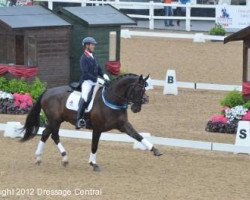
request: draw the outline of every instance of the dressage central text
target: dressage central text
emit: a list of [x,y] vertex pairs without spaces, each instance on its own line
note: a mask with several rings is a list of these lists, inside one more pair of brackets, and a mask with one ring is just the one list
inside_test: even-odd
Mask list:
[[63,197],[72,196],[101,196],[102,194],[102,189],[83,189],[79,188],[71,189],[54,189],[34,188],[6,188],[4,189],[0,189],[0,197],[17,196],[59,196]]

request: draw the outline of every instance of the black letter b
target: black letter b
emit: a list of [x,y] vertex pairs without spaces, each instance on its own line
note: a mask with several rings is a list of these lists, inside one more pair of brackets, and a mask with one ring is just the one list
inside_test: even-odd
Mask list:
[[168,76],[168,83],[171,84],[173,83],[174,77],[172,76]]

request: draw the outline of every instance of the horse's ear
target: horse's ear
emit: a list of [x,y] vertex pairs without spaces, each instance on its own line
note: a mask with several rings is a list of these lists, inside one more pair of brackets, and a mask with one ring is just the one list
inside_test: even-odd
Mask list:
[[139,80],[139,82],[142,82],[143,81],[143,77],[144,76],[140,75]]
[[149,73],[146,78],[144,78],[145,83],[148,79],[149,77]]

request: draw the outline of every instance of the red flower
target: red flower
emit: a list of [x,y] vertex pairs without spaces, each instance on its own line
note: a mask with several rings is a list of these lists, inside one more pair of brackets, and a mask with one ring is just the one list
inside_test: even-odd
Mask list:
[[246,121],[250,121],[250,111],[246,111],[248,112],[243,116],[242,120]]
[[211,121],[215,123],[215,122],[220,123],[227,123],[228,122],[227,118],[222,115],[215,115],[211,117],[209,121]]

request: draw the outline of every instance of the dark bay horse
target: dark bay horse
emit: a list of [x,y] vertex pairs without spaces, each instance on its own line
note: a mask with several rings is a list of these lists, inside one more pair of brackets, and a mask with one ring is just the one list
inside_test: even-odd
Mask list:
[[[163,155],[151,143],[144,138],[136,131],[128,120],[127,109],[128,105],[131,104],[131,110],[135,113],[140,112],[145,96],[145,88],[147,77],[140,76],[132,74],[126,74],[128,75],[123,75],[113,80],[106,86],[100,88],[96,94],[92,110],[87,115],[88,120],[89,118],[88,128],[93,130],[92,139],[91,151],[89,160],[89,164],[92,166],[94,171],[99,171],[100,169],[96,162],[96,154],[101,133],[113,129],[117,129],[122,132],[126,133],[133,138],[141,143],[156,156]],[[63,86],[46,90],[39,98],[38,100],[31,110],[27,117],[24,127],[24,135],[21,141],[26,141],[32,138],[37,134],[39,127],[39,115],[42,108],[48,120],[48,124],[43,132],[35,154],[37,164],[41,164],[41,157],[43,153],[45,143],[50,135],[54,141],[62,156],[62,163],[65,167],[68,163],[68,159],[66,151],[60,141],[59,134],[59,130],[61,123],[65,121],[74,125],[76,121],[76,111],[73,111],[66,108],[66,103],[67,99],[70,94],[69,90],[69,86]]]

